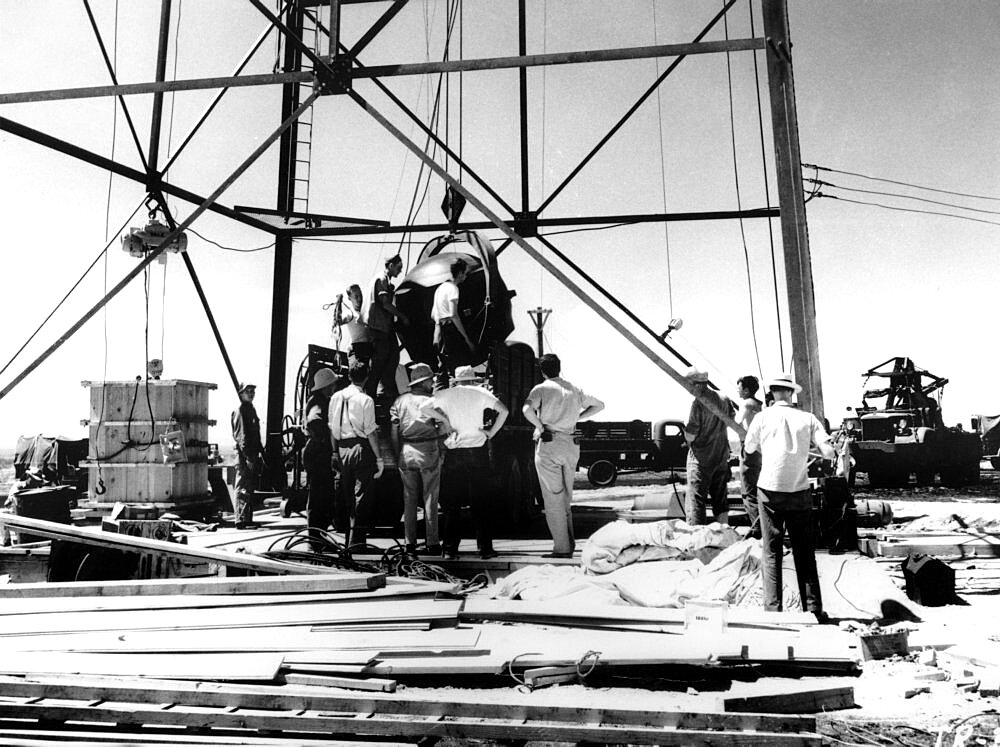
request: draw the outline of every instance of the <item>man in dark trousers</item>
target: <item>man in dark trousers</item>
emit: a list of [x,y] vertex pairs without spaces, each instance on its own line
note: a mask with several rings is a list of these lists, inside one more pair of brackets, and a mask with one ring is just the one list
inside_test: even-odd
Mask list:
[[442,374],[441,379],[446,386],[448,377],[454,371],[458,362],[474,351],[475,347],[465,328],[459,312],[460,291],[459,287],[468,276],[468,265],[460,258],[455,260],[450,264],[451,279],[441,283],[435,291],[431,313],[435,328],[433,341],[438,361],[438,370]]
[[[761,457],[759,452],[747,453],[745,448],[741,448],[740,459],[740,473],[743,503],[750,525],[748,536],[761,539],[757,487],[757,483],[761,468]],[[752,375],[746,375],[737,380],[739,403],[736,420],[744,429],[748,430],[755,416],[763,410],[763,404],[756,396],[760,386],[758,378]]]
[[686,466],[687,482],[685,509],[687,523],[691,525],[702,525],[707,523],[706,506],[710,505],[713,512],[713,520],[725,525],[728,520],[727,485],[730,474],[728,464],[730,453],[727,424],[708,408],[702,399],[710,399],[721,412],[732,412],[732,406],[729,400],[709,388],[707,372],[692,367],[686,373],[686,378],[691,385],[696,397],[692,403],[688,420],[684,428],[684,434],[689,447]]
[[375,479],[383,472],[384,462],[379,453],[374,401],[363,389],[369,374],[368,366],[362,361],[351,361],[349,372],[350,385],[331,396],[328,412],[328,420],[331,438],[333,470],[338,473],[337,489],[339,493],[338,499],[346,506],[349,513],[349,525],[345,533],[345,543],[349,545],[365,545],[368,527],[366,519],[359,515],[359,506],[368,504]]
[[755,416],[744,440],[746,453],[761,452],[762,464],[758,482],[758,491],[762,540],[762,576],[765,609],[780,612],[783,608],[782,562],[784,537],[786,528],[790,539],[802,608],[815,614],[821,623],[828,618],[823,610],[814,548],[812,500],[808,476],[808,461],[811,447],[815,446],[824,458],[833,460],[836,456],[828,434],[814,414],[796,408],[792,402],[794,394],[802,390],[789,373],[782,373],[767,384],[775,403]]
[[396,321],[407,326],[410,320],[394,305],[395,287],[391,281],[401,273],[403,266],[402,258],[398,254],[385,260],[385,272],[370,284],[365,324],[367,324],[371,350],[370,377],[365,386],[365,392],[374,399],[378,393],[390,404],[399,394],[396,382],[396,374],[399,363],[399,345],[395,331]]
[[238,391],[240,402],[239,408],[232,413],[231,419],[232,431],[238,457],[236,479],[235,511],[236,527],[241,528],[253,525],[253,498],[264,470],[264,451],[260,431],[260,421],[253,404],[256,388],[252,383],[240,383]]
[[[490,460],[487,442],[500,430],[509,414],[508,408],[486,388],[477,385],[480,380],[471,366],[461,366],[456,369],[451,388],[436,392],[427,406],[441,411],[451,425],[452,431],[445,441],[445,453],[441,481],[440,512],[441,534],[444,557],[457,558],[459,545],[462,537],[461,510],[464,505],[471,505],[479,555],[485,559],[496,556],[492,542],[491,489],[486,478],[490,471]],[[485,425],[488,410],[497,413],[491,425]]]
[[[308,478],[307,515],[313,549],[318,552],[324,548],[320,533],[327,530],[333,518],[335,479],[331,463],[332,449],[328,419],[330,397],[340,378],[331,368],[320,368],[314,376],[311,393],[305,407],[305,424],[307,439],[303,452],[303,462]],[[343,526],[337,528],[344,530]]]

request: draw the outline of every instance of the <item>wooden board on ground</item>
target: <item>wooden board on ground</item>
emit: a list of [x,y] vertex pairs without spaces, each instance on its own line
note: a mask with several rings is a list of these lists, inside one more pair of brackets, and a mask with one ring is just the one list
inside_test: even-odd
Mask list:
[[192,558],[203,561],[213,562],[228,566],[276,574],[304,574],[315,575],[326,570],[317,566],[277,561],[251,555],[231,553],[217,550],[193,548],[187,545],[89,530],[42,520],[0,513],[0,523],[5,524],[11,528],[51,538],[126,551]]
[[397,684],[395,680],[366,677],[354,678],[306,674],[288,673],[283,676],[285,683],[289,685],[327,687],[391,693],[396,691]]
[[146,677],[161,679],[204,680],[273,681],[282,664],[282,655],[269,653],[159,654],[130,654],[126,655],[84,654],[57,652],[6,652],[0,659],[0,672],[7,674],[23,674],[92,675]]
[[774,713],[789,714],[808,714],[855,707],[854,692],[853,687],[827,687],[741,697],[729,697],[720,699],[722,710],[729,712]]
[[396,620],[456,620],[461,602],[453,600],[431,600],[419,599],[403,605],[396,599],[389,597],[378,601],[354,601],[319,603],[304,605],[262,605],[241,607],[238,614],[224,615],[213,609],[178,609],[165,616],[160,610],[142,610],[79,612],[74,614],[46,613],[0,616],[0,636],[105,631],[170,630],[190,629],[197,630],[310,625],[339,622],[370,622],[377,619]]

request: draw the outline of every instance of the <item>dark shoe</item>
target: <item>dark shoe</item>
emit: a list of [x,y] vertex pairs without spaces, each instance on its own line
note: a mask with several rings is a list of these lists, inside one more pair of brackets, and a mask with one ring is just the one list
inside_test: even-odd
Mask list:
[[498,553],[495,550],[491,549],[489,550],[485,550],[480,552],[480,558],[485,560],[496,557]]
[[551,553],[542,555],[543,558],[551,559],[556,558],[568,559],[573,557],[573,553],[564,553],[555,552]]
[[432,556],[440,556],[442,553],[442,548],[439,544],[437,545],[431,545],[427,546],[426,550],[426,554]]
[[444,548],[442,552],[442,558],[450,560],[457,560],[459,556],[457,549],[449,548]]
[[405,552],[410,555],[417,556],[417,548],[416,544],[407,543],[405,546]]

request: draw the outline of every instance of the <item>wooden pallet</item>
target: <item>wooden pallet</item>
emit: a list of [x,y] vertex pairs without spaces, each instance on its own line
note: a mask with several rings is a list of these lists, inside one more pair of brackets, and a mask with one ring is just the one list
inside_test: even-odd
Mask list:
[[644,744],[821,745],[821,738],[815,731],[815,719],[809,716],[631,710],[413,700],[392,696],[329,694],[325,688],[298,686],[247,686],[149,680],[41,678],[30,679],[0,678],[0,719],[28,719],[52,729],[53,722],[114,723],[119,727],[178,726],[213,731],[239,728],[266,732],[273,737],[286,737],[294,731],[304,744],[338,735],[374,735],[411,738],[430,737],[572,741]]

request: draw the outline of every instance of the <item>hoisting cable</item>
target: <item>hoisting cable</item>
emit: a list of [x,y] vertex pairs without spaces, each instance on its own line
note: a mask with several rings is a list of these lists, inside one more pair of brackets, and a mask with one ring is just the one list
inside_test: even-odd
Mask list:
[[105,254],[111,245],[125,229],[144,203],[146,198],[144,195],[140,202],[118,230],[112,237],[79,278],[69,290],[11,358],[0,370],[1,376],[13,362],[42,329],[85,278],[90,271]]
[[[785,363],[781,317],[780,298],[778,287],[775,242],[773,227],[773,219],[768,215],[767,220],[769,237],[771,265],[780,361],[780,370],[785,370]],[[761,90],[757,52],[755,49],[752,53],[753,60],[758,121],[766,208],[770,210],[769,177],[768,173],[761,99]],[[748,3],[750,22],[750,29],[751,37],[755,37],[755,27],[752,0]]]
[[[658,125],[662,202],[663,213],[667,214],[667,191],[665,175],[666,167],[663,128],[662,97],[662,88],[658,86],[656,90],[657,100],[657,121]],[[669,221],[663,221],[664,238],[666,259],[666,272],[669,314],[670,318],[674,318],[669,231]],[[656,0],[651,0],[654,47],[658,45],[658,35],[656,9]],[[660,72],[660,61],[658,57],[654,59],[656,77],[659,78]]]
[[[725,51],[726,65],[732,158],[737,209],[742,212],[742,206],[739,177],[735,128],[734,102],[731,66],[731,52]],[[754,349],[760,380],[764,380],[760,358],[755,321],[755,313],[750,262],[743,218],[741,214],[738,220],[746,270],[749,304],[749,318]],[[728,17],[728,12],[723,18],[725,40],[729,42]]]

